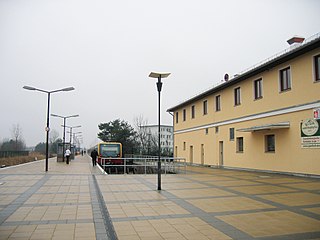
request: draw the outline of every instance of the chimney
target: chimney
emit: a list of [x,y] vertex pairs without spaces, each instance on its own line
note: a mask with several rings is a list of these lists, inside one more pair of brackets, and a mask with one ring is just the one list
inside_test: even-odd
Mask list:
[[224,75],[224,79],[226,83],[229,79],[229,75],[227,73]]
[[293,37],[288,40],[287,41],[289,45],[295,45],[299,44],[300,45],[305,39],[305,38],[297,36],[295,36]]

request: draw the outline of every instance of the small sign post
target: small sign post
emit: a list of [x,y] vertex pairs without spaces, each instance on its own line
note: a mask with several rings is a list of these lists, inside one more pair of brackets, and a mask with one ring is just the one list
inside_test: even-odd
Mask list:
[[316,109],[315,108],[313,112],[314,118],[315,119],[320,119],[320,108]]

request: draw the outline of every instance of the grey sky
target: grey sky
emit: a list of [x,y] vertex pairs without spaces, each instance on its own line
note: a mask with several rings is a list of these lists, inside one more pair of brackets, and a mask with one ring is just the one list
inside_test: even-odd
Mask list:
[[[157,103],[156,80],[148,78],[150,71],[171,72],[171,76],[164,80],[162,92],[162,124],[172,124],[172,118],[165,110],[210,87],[222,79],[225,73],[233,75],[287,48],[286,40],[295,35],[308,37],[320,31],[320,0],[245,0],[227,0],[223,1],[205,0],[164,0],[160,1],[146,0],[121,0],[117,1],[95,0],[0,0],[0,107],[1,111],[0,126],[0,140],[11,137],[12,124],[20,124],[26,144],[32,146],[45,141],[46,107],[47,94],[21,89],[25,84],[47,90],[53,90],[71,86],[75,87],[76,91],[56,93],[52,95],[51,112],[60,115],[80,114],[79,118],[67,119],[67,125],[82,125],[83,138],[86,147],[96,142],[97,124],[120,118],[132,124],[135,117],[142,115],[152,124],[157,124]],[[62,135],[62,119],[51,117],[51,129],[55,129]]]

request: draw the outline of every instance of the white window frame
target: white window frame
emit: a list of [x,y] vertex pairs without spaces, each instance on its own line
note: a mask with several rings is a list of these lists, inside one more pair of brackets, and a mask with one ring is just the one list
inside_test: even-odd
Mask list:
[[315,59],[316,57],[320,57],[320,52],[317,53],[312,56],[312,66],[313,78],[313,82],[315,83],[319,83],[320,81],[320,80],[317,80],[316,77]]
[[[237,88],[236,86],[233,90],[234,104],[234,106],[240,106],[242,101],[241,96],[241,88],[239,85]],[[239,101],[238,105],[236,100],[238,100],[238,98],[236,98],[236,90],[239,89]]]
[[[278,75],[279,77],[278,81],[279,87],[279,93],[287,92],[288,91],[292,90],[293,84],[292,69],[291,65],[289,65],[284,67],[280,69],[279,68]],[[283,89],[282,91],[282,83],[281,85],[282,81],[282,71],[287,70],[285,69],[289,69],[290,71],[290,87],[286,89]]]
[[[254,100],[259,100],[263,98],[263,78],[261,77],[257,78],[253,81],[253,96]],[[256,82],[259,81],[261,82],[260,96],[258,97],[256,97],[256,91],[255,86],[256,88]]]

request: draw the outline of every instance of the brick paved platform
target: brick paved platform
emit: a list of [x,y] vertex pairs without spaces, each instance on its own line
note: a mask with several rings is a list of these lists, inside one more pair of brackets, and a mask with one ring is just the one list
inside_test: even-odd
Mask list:
[[0,239],[118,239],[122,240],[147,239],[246,239],[250,240],[257,239],[320,239],[320,179],[293,177],[285,175],[194,167],[187,167],[187,174],[162,175],[162,191],[157,191],[157,175],[103,175],[97,167],[93,168],[89,156],[77,156],[68,166],[64,163],[57,163],[55,159],[50,159],[48,172],[44,173],[44,161],[39,161],[28,164],[0,170]]

